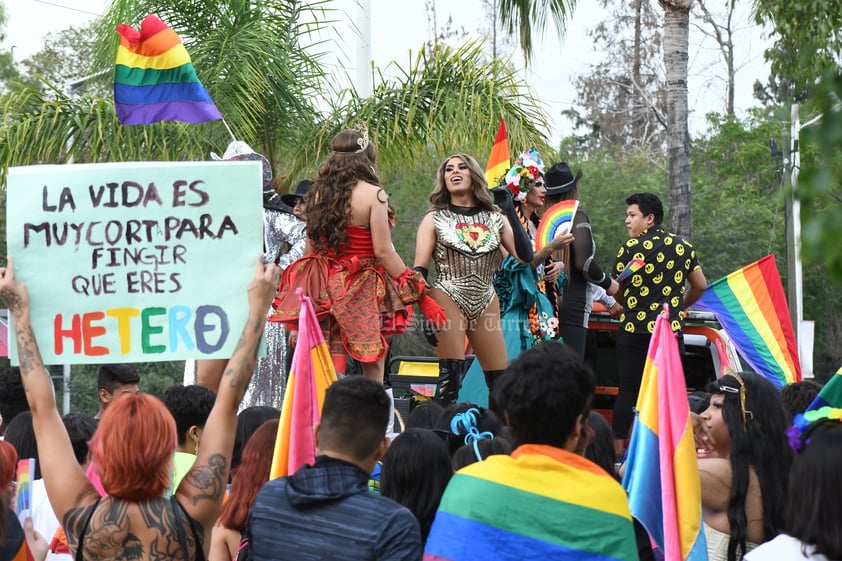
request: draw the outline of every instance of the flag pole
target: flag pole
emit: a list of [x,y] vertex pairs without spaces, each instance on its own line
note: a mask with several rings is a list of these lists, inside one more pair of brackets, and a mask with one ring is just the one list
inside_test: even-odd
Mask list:
[[234,135],[231,129],[223,117],[221,120],[226,129],[231,137],[232,141],[236,141],[237,139]]

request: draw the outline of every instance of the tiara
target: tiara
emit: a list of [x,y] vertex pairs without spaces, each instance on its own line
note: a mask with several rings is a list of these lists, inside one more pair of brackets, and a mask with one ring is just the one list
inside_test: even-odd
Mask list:
[[794,452],[798,455],[809,444],[812,431],[816,426],[827,423],[842,422],[842,409],[828,406],[825,406],[818,409],[806,411],[798,414],[793,418],[793,423],[786,431],[789,443]]
[[359,148],[353,152],[355,153],[360,153],[367,149],[370,143],[367,125],[364,123],[360,123],[352,129],[356,131],[362,136],[356,141],[359,146]]

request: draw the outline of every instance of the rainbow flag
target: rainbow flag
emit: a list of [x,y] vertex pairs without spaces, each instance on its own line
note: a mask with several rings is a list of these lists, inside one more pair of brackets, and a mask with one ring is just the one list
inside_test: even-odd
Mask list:
[[508,170],[511,166],[506,125],[502,118],[488,160],[485,173],[485,178],[489,188],[493,188],[498,186]]
[[827,382],[813,401],[807,408],[806,411],[818,410],[823,407],[842,408],[842,367]]
[[702,525],[701,490],[692,425],[690,419],[685,380],[676,338],[670,327],[666,305],[665,311],[658,316],[651,339],[636,407],[638,411],[632,434],[623,481],[632,515],[640,521],[664,554],[666,561],[708,561],[707,547]]
[[27,516],[31,516],[32,484],[35,472],[35,464],[36,460],[32,458],[18,460],[16,476],[16,495],[13,503],[15,506],[14,510],[22,522]]
[[296,291],[301,300],[298,329],[298,340],[294,351],[292,366],[285,391],[280,420],[270,473],[270,479],[286,476],[296,471],[305,464],[312,464],[315,460],[316,447],[313,434],[313,427],[319,420],[326,390],[337,378],[334,367],[310,298],[304,295],[300,288]]
[[625,494],[614,478],[584,457],[561,449],[543,445],[522,445],[510,456],[496,455],[462,469],[452,477],[442,498],[425,547],[424,561],[459,561],[497,559],[638,560],[633,527]]
[[775,261],[774,255],[769,255],[710,284],[699,301],[694,306],[714,313],[723,328],[733,341],[738,351],[754,371],[765,376],[779,387],[801,379],[801,370],[797,347],[786,298]]
[[123,125],[151,124],[162,121],[182,121],[190,123],[200,123],[222,118],[206,89],[200,83],[190,58],[178,35],[155,15],[149,14],[143,21],[139,32],[126,24],[119,25],[117,31],[120,35],[116,64],[114,90],[114,101],[118,118]]
[[615,280],[619,283],[624,281],[630,277],[635,273],[645,266],[645,261],[639,257],[635,257],[627,263],[624,268],[622,272],[617,276]]

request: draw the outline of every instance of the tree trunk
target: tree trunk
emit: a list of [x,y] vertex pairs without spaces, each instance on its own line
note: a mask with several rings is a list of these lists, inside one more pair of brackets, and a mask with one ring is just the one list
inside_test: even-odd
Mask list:
[[668,146],[670,193],[669,197],[670,215],[670,230],[679,235],[689,238],[691,233],[691,203],[688,113],[688,88],[687,83],[688,65],[689,13],[692,0],[659,0],[665,11],[664,28],[664,61],[667,86]]

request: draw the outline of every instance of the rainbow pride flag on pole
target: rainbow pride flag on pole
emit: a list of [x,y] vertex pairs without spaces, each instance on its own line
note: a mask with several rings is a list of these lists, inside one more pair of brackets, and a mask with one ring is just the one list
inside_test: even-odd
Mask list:
[[119,25],[117,31],[121,36],[117,54],[114,87],[114,101],[118,118],[123,125],[151,124],[162,121],[181,121],[191,123],[201,123],[222,118],[210,96],[199,80],[190,58],[178,35],[155,15],[149,14],[142,22],[139,32],[126,24]]
[[305,464],[312,464],[315,460],[316,447],[313,432],[314,425],[319,421],[326,390],[337,378],[334,367],[310,298],[303,295],[302,289],[296,289],[301,301],[298,329],[298,340],[294,351],[292,366],[285,391],[280,420],[270,473],[270,479],[286,476],[296,471]]
[[511,167],[507,132],[505,120],[501,118],[500,124],[486,165],[485,178],[489,188],[493,188],[499,185],[509,168]]
[[774,255],[768,255],[710,284],[699,301],[694,306],[714,313],[723,328],[733,341],[738,351],[755,372],[762,374],[779,387],[801,379],[801,369],[797,346],[786,298],[775,261]]
[[602,561],[637,560],[638,556],[632,521],[624,491],[611,475],[582,456],[552,446],[527,444],[519,447],[511,456],[494,455],[458,471],[451,479],[441,501],[425,547],[424,561],[473,561],[501,559],[552,559]]
[[629,505],[632,515],[640,521],[665,555],[665,561],[708,561],[707,547],[702,525],[701,488],[685,381],[676,338],[671,329],[666,309],[657,319],[648,352],[636,407],[638,412],[633,430],[622,484],[629,494]]

